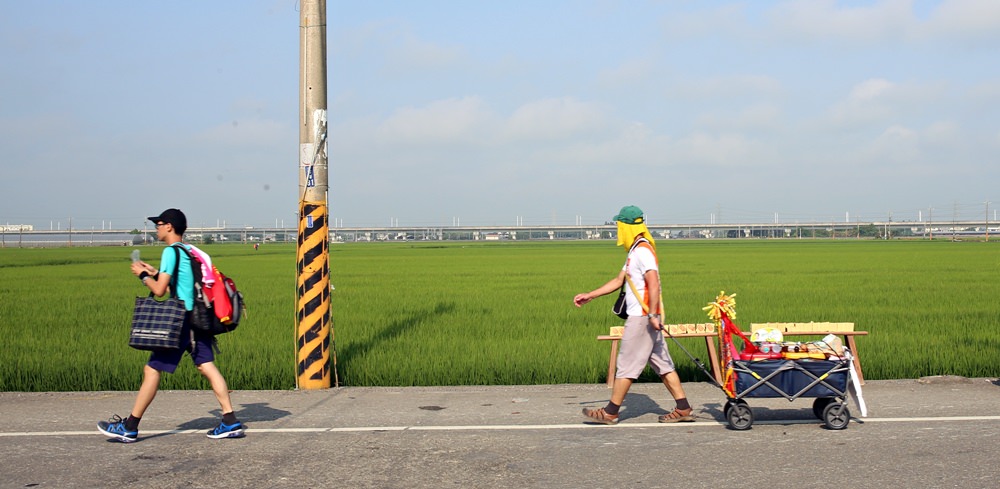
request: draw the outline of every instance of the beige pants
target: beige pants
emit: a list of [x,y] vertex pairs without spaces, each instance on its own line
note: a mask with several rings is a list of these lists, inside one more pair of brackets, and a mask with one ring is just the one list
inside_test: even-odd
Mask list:
[[626,320],[617,360],[616,378],[637,379],[647,364],[651,366],[656,374],[660,376],[674,371],[675,367],[664,339],[662,331],[658,331],[649,326],[648,318],[644,316],[631,316]]

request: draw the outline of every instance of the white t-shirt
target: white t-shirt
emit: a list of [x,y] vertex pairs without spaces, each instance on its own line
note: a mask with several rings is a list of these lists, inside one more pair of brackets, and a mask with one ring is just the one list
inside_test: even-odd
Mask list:
[[[655,256],[644,239],[645,244],[637,245],[633,247],[628,256],[626,263],[623,268],[631,279],[634,286],[641,297],[645,297],[646,285],[644,276],[647,270],[656,270],[658,273],[658,265]],[[641,299],[635,297],[630,286],[626,282],[625,286],[626,296],[627,314],[630,316],[642,316],[646,314],[640,302]]]

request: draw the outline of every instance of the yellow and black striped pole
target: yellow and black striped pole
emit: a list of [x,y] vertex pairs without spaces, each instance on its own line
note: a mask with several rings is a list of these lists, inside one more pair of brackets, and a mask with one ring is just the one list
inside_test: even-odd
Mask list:
[[296,342],[297,388],[314,389],[330,388],[332,376],[337,386],[335,350],[331,348],[333,336],[330,317],[329,259],[329,246],[327,218],[327,207],[325,202],[303,202],[300,207],[301,223],[298,235],[297,269],[298,273],[297,289]]
[[336,371],[336,360],[330,310],[328,199],[326,44],[326,0],[302,0],[300,16],[300,104],[299,217],[297,248],[296,317],[295,332],[296,360],[296,387],[303,389],[321,389],[333,386],[339,386]]

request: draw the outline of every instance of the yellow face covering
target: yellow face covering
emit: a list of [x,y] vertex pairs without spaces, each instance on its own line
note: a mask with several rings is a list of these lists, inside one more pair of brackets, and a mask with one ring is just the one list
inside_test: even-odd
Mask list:
[[655,249],[655,242],[650,232],[644,223],[640,224],[627,224],[617,221],[617,246],[624,246],[626,250],[630,249],[637,238],[643,235]]

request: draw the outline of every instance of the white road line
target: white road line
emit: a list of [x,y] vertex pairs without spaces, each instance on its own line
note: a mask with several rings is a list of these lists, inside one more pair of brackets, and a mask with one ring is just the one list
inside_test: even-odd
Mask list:
[[952,421],[985,421],[1000,420],[1000,416],[954,416],[950,417],[924,417],[902,418],[863,418],[859,419],[851,418],[862,423],[871,422],[929,422]]
[[[720,427],[727,423],[717,421],[699,421],[695,422],[666,424],[658,423],[625,423],[613,426],[582,423],[574,424],[526,425],[469,425],[447,426],[391,426],[343,427],[287,428],[249,428],[247,433],[254,434],[310,433],[347,433],[397,431],[497,431],[573,429],[647,428],[653,427],[670,428],[699,427]],[[867,423],[946,422],[977,421],[1000,421],[1000,416],[953,416],[947,417],[877,418],[851,418],[854,423],[863,424]],[[96,430],[88,431],[0,432],[0,438],[60,436],[92,436],[100,433]],[[185,429],[183,430],[144,430],[140,433],[145,436],[169,434],[204,434],[208,429]],[[803,420],[757,420],[754,425],[818,424],[820,420]]]

